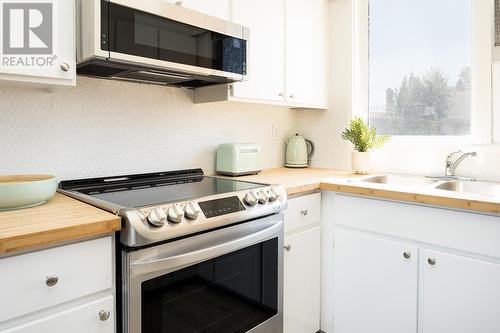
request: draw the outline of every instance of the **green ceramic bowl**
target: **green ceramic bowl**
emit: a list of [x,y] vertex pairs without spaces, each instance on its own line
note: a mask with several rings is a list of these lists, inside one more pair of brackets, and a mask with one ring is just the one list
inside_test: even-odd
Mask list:
[[55,193],[57,189],[57,180],[55,176],[49,175],[14,175],[12,176],[0,176],[0,211],[1,211],[32,207],[43,203],[52,197]]

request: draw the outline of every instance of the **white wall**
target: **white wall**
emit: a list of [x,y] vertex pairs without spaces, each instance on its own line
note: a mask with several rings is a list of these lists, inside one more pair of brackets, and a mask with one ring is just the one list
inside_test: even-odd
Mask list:
[[[353,75],[353,49],[352,45],[353,41],[352,0],[330,0],[330,58],[332,62],[330,73],[330,109],[326,111],[315,111],[305,110],[297,111],[299,130],[317,145],[317,152],[312,161],[312,166],[319,167],[330,167],[344,169],[350,169],[350,155],[352,147],[340,138],[341,133],[351,119],[354,101],[352,97]],[[481,179],[500,181],[500,145],[475,145],[445,144],[426,141],[406,143],[395,140],[382,148],[374,151],[373,172],[391,172],[421,174],[443,173],[446,155],[451,152],[460,149],[464,151],[478,151],[478,157],[466,159],[457,170],[457,175],[472,176]],[[494,71],[494,104],[499,104],[495,107],[500,115],[500,67]],[[494,119],[497,128],[500,134],[500,120]]]
[[[208,173],[214,173],[215,151],[218,144],[228,142],[253,142],[261,144],[264,168],[278,167],[283,165],[285,136],[295,131],[295,115],[286,108],[257,105],[223,103],[200,105],[193,105],[191,93],[183,89],[83,78],[79,78],[76,87],[62,89],[52,92],[22,87],[0,86],[0,174],[29,173],[50,173],[64,179],[201,167]],[[278,139],[272,140],[272,124],[278,125]]]

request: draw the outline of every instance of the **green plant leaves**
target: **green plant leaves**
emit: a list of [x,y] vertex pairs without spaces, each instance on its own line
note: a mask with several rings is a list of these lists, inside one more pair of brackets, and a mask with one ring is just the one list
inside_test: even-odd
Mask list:
[[345,129],[341,135],[343,139],[348,141],[352,143],[356,151],[362,152],[366,152],[370,149],[379,147],[386,143],[391,137],[387,135],[377,135],[376,128],[368,126],[360,117],[355,117],[357,118],[352,119],[350,123],[348,128]]

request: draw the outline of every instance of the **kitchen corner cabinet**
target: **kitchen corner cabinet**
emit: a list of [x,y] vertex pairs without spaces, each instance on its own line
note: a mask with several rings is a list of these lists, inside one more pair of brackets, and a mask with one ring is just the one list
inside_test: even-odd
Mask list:
[[333,332],[338,333],[365,332],[466,333],[500,333],[500,243],[500,217],[356,197],[336,195],[333,201],[333,215],[324,218],[335,222],[334,254],[329,263],[333,262],[333,293],[327,296],[333,300],[333,309],[326,310],[333,318]]
[[285,211],[284,268],[284,333],[313,333],[319,331],[320,319],[320,217],[321,194],[315,194],[289,199],[287,211]]
[[286,50],[286,98],[289,105],[299,107],[326,108],[327,102],[326,58],[327,54],[326,43],[327,21],[327,0],[286,0],[285,11]]
[[196,88],[194,102],[201,103],[224,101],[231,101],[257,103],[286,106],[294,108],[314,108],[327,109],[326,78],[326,24],[327,0],[275,0],[271,1],[257,0],[253,1],[239,0],[231,0],[231,21],[246,26],[250,28],[250,37],[248,57],[248,74],[245,81],[226,85],[220,85]]
[[[28,43],[35,43],[35,47],[46,47],[40,45],[50,45],[50,40],[44,40],[36,36],[30,36],[33,38],[27,39],[24,35],[24,41],[29,40],[26,46],[22,40],[15,44],[16,48],[22,47],[29,50],[24,54],[20,51],[16,51],[16,54],[7,54],[3,49],[2,60],[0,64],[0,80],[5,81],[37,86],[73,86],[76,84],[75,25],[75,1],[58,0],[53,2],[52,13],[53,14],[52,27],[53,35],[48,37],[52,39],[52,52],[45,54],[31,54],[29,48],[34,46]],[[16,43],[12,39],[10,43]],[[15,38],[14,34],[11,38]],[[6,61],[9,65],[5,65]]]
[[223,19],[228,20],[230,19],[230,0],[168,0],[172,3],[175,4],[213,16]]

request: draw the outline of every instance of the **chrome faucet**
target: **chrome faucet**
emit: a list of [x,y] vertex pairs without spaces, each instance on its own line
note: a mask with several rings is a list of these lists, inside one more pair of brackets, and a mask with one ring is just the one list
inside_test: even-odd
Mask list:
[[459,151],[453,152],[448,155],[446,159],[445,176],[451,176],[451,177],[455,176],[455,171],[456,169],[464,159],[470,155],[470,156],[474,157],[476,156],[476,152],[470,152],[464,153],[456,159],[452,158],[457,154],[458,154],[462,153],[460,149]]

